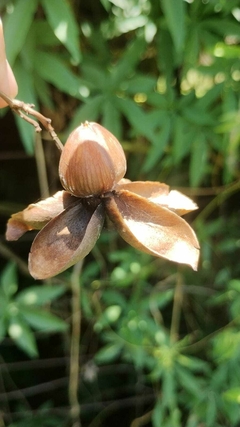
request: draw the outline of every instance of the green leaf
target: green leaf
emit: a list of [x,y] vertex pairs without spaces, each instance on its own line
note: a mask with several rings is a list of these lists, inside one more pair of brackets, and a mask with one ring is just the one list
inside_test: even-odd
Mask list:
[[191,186],[195,186],[199,185],[203,177],[206,172],[208,153],[208,149],[207,142],[206,142],[204,134],[198,131],[196,135],[195,140],[192,146],[191,152],[190,169],[190,182]]
[[[157,80],[153,77],[148,75],[140,74],[140,73],[136,75],[129,81],[127,88],[125,89],[127,93],[131,94],[142,93],[148,93],[152,94],[157,83]],[[125,83],[124,81],[124,85],[125,87]]]
[[164,152],[164,150],[169,140],[170,135],[171,131],[171,124],[172,122],[170,117],[166,117],[166,120],[160,131],[154,138],[155,142],[157,139],[158,143],[156,144],[149,150],[148,155],[144,164],[143,170],[146,172],[150,171],[156,164],[160,159],[162,156]]
[[61,44],[59,40],[55,35],[52,30],[49,24],[46,20],[42,20],[38,19],[40,20],[35,21],[33,26],[35,33],[36,41],[39,46],[43,46],[48,48],[51,47],[55,47],[60,45]]
[[96,62],[92,61],[92,63],[87,63],[86,61],[82,64],[81,68],[81,72],[84,79],[91,84],[91,87],[98,88],[96,89],[104,92],[108,89],[109,85],[109,76],[106,72],[106,71],[100,68],[96,63]]
[[116,137],[120,139],[122,134],[121,117],[121,115],[118,109],[116,108],[113,97],[108,97],[110,98],[107,98],[103,105],[103,113],[102,125],[112,132]]
[[152,415],[152,421],[153,427],[161,427],[162,425],[164,414],[164,410],[161,397],[157,401],[156,405],[154,407]]
[[1,312],[0,321],[0,343],[6,335],[7,333],[7,327],[8,323],[5,314],[3,317]]
[[100,115],[100,111],[103,103],[104,101],[104,96],[102,95],[98,95],[94,97],[86,100],[86,103],[83,104],[75,111],[74,116],[70,124],[68,129],[68,133],[69,133],[83,122],[87,120],[88,121],[97,121]]
[[231,281],[230,279],[229,285],[228,283],[229,289],[234,290],[239,293],[240,293],[240,280],[236,279],[232,279]]
[[228,389],[227,391],[223,393],[223,398],[227,401],[234,402],[240,404],[240,387],[236,387],[234,388]]
[[80,53],[79,40],[79,31],[77,23],[72,9],[69,3],[65,0],[50,0],[41,0],[44,9],[47,16],[47,20],[52,28],[55,35],[62,43],[68,50],[72,56],[74,64],[77,65],[80,61],[81,57]]
[[52,301],[56,299],[62,295],[66,290],[66,289],[65,285],[61,285],[53,286],[41,285],[43,286],[35,286],[28,288],[27,288],[20,292],[17,296],[16,301],[22,304],[29,305],[36,305],[40,306]]
[[43,79],[52,84],[59,89],[64,92],[74,97],[82,99],[80,92],[81,88],[81,81],[70,69],[56,54],[54,56],[53,54],[41,51],[37,51],[34,60],[34,66],[36,71]]
[[200,383],[199,379],[195,378],[188,370],[182,367],[177,365],[176,367],[176,371],[179,383],[180,383],[183,390],[185,389],[185,390],[189,392],[196,397],[199,397],[201,393],[200,384]]
[[38,4],[38,0],[15,0],[12,13],[6,15],[4,22],[4,31],[6,47],[7,54],[8,60],[12,66],[16,59],[16,58],[22,49],[29,30],[33,22],[33,16],[37,8]]
[[[35,105],[36,110],[38,110],[37,99],[36,101],[35,92],[32,74],[29,74],[29,70],[26,70],[21,62],[18,60],[15,65],[14,69],[14,73],[17,81],[19,90],[18,93],[18,98],[27,103],[31,103]],[[36,137],[34,127],[22,119],[17,115],[15,117],[17,123],[18,129],[20,133],[22,142],[27,153],[33,156],[34,150],[34,142]]]
[[18,288],[17,278],[16,265],[13,263],[8,263],[8,264],[3,271],[1,277],[1,284],[4,294],[8,297],[10,297],[15,294]]
[[115,343],[113,344],[109,344],[104,347],[97,352],[94,359],[97,364],[109,363],[110,362],[114,361],[119,355],[121,351],[122,347],[123,346],[119,343]]
[[174,119],[173,134],[172,151],[174,163],[176,164],[180,163],[184,156],[189,153],[192,142],[194,139],[195,135],[195,131],[193,128],[191,129],[184,119],[180,116],[176,116]]
[[168,27],[172,36],[175,47],[177,53],[181,53],[184,47],[185,33],[185,1],[181,0],[161,0],[161,4],[165,15]]
[[166,75],[167,80],[171,85],[172,80],[174,65],[175,67],[174,49],[173,42],[170,34],[168,30],[162,29],[162,30],[158,32],[157,39],[157,58],[159,70],[163,71]]
[[133,71],[137,63],[139,62],[146,45],[146,43],[144,39],[140,37],[136,37],[134,41],[130,43],[119,61],[115,66],[112,71],[110,82],[111,87],[118,89],[120,82],[124,81],[127,76]]
[[26,322],[19,317],[14,316],[11,319],[8,331],[9,336],[13,339],[17,346],[20,348],[31,357],[37,357],[38,353],[37,349],[36,342],[34,335],[30,329]]
[[59,318],[44,310],[39,310],[41,309],[23,307],[19,306],[19,310],[21,314],[24,318],[26,322],[34,328],[41,331],[54,332],[64,332],[67,330],[68,326],[66,322]]
[[152,120],[149,120],[147,114],[133,101],[129,99],[125,99],[117,98],[116,103],[120,111],[121,111],[132,126],[136,133],[142,135],[146,136],[150,141],[153,141],[155,137],[153,124]]

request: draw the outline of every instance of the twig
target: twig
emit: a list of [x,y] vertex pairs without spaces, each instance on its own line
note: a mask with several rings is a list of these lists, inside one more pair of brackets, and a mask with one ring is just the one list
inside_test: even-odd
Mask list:
[[[12,99],[5,94],[0,90],[0,97],[5,100],[5,101],[13,111],[17,114],[24,120],[30,124],[34,126],[36,132],[41,132],[42,129],[39,125],[38,120],[42,125],[47,130],[54,141],[59,150],[62,152],[63,146],[51,124],[51,119],[44,116],[39,112],[34,110],[34,104],[28,104],[18,100]],[[29,114],[36,118],[38,121],[28,117]]]
[[40,190],[41,198],[43,199],[49,197],[49,190],[47,172],[46,164],[43,147],[42,140],[39,134],[36,134],[36,141],[37,139],[35,146],[35,156],[37,168]]
[[179,272],[177,276],[176,286],[175,288],[173,304],[172,317],[170,332],[170,339],[172,343],[176,342],[178,340],[179,328],[181,313],[181,309],[183,296],[182,281],[182,276],[180,272]]
[[147,424],[151,421],[152,413],[153,415],[153,410],[151,410],[149,411],[143,415],[134,419],[131,423],[130,427],[139,427],[143,426]]
[[0,243],[0,253],[3,257],[7,259],[15,262],[18,266],[21,271],[24,275],[29,276],[29,272],[27,264],[19,257],[15,254],[6,246],[1,242]]
[[80,275],[83,263],[83,259],[73,266],[73,271],[71,277],[72,301],[72,327],[71,338],[70,361],[69,390],[69,401],[71,409],[70,411],[73,424],[72,423],[72,427],[81,427],[80,416],[80,405],[78,399],[79,375],[79,351],[81,328],[81,302],[80,300],[81,296]]

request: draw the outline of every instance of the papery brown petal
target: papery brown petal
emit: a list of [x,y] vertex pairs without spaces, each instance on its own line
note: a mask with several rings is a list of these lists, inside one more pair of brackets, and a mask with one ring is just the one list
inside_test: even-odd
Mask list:
[[134,247],[145,252],[177,262],[190,265],[195,271],[197,269],[199,254],[199,244],[195,233],[185,220],[169,210],[126,190],[122,190],[111,197],[105,199],[106,212],[125,241]]
[[169,186],[163,183],[157,182],[145,181],[125,182],[121,180],[116,188],[116,189],[125,189],[148,199],[153,202],[169,209],[181,216],[185,214],[194,210],[198,209],[198,206],[188,197],[176,190],[169,191]]
[[17,240],[26,232],[34,229],[39,230],[49,222],[53,218],[73,203],[75,203],[77,199],[65,191],[59,191],[52,196],[37,203],[31,204],[24,210],[19,212],[12,215],[7,224],[6,239],[10,241],[13,240]]
[[38,234],[33,242],[29,256],[29,270],[31,275],[36,279],[45,279],[53,276],[65,270],[74,264],[79,260],[84,258],[91,250],[95,244],[99,236],[104,220],[104,210],[101,204],[93,208],[87,206],[80,202],[78,204],[68,208],[48,223]]
[[[168,208],[176,213],[181,216],[186,214],[187,213],[192,211],[198,209],[198,208],[197,204],[188,197],[176,190],[171,190],[169,194],[166,199],[166,203]],[[158,201],[152,200],[156,203],[158,203]]]
[[117,188],[116,186],[116,190],[120,189],[118,190],[124,189],[137,194],[143,197],[150,199],[154,199],[158,198],[160,201],[162,196],[164,199],[169,193],[169,187],[167,184],[158,182],[146,181],[128,181],[124,179],[119,182]]
[[61,182],[64,188],[75,196],[80,197],[88,197],[94,195],[99,195],[112,190],[119,180],[125,175],[126,169],[126,161],[124,152],[118,140],[106,129],[97,123],[91,122],[85,122],[71,133],[63,149],[60,160],[59,167],[59,174]]

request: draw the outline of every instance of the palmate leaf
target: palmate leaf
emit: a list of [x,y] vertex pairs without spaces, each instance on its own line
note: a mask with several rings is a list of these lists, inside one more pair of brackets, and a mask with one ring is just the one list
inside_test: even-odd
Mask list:
[[143,167],[144,172],[149,172],[156,164],[161,158],[163,156],[164,150],[169,140],[170,135],[171,131],[171,124],[172,122],[171,117],[166,116],[166,120],[161,129],[158,133],[154,135],[154,139],[153,140],[155,143],[150,149]]
[[128,45],[124,53],[119,61],[115,66],[112,71],[110,82],[111,86],[118,89],[121,82],[124,81],[127,76],[135,69],[136,65],[140,60],[142,54],[146,46],[146,43],[144,39],[140,37],[136,37],[134,41]]
[[119,139],[121,139],[122,135],[122,129],[121,114],[114,102],[115,101],[115,97],[111,96],[109,96],[105,101],[102,106],[102,122],[103,126],[107,128],[110,131]]
[[73,73],[67,65],[57,54],[53,55],[50,53],[38,50],[38,51],[34,57],[34,67],[36,71],[43,79],[52,84],[60,90],[66,93],[79,99],[83,98],[80,93],[81,85],[86,83],[82,83],[80,79]]

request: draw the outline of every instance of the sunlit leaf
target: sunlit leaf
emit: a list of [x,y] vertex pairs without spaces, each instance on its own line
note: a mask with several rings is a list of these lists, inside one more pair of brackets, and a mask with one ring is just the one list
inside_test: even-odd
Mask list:
[[38,0],[16,0],[14,3],[13,10],[11,14],[7,14],[4,21],[4,32],[7,54],[8,60],[12,66],[18,55],[23,47],[24,43],[33,20],[33,16],[36,10],[38,4]]
[[59,89],[64,92],[68,94],[77,98],[82,98],[81,93],[81,82],[77,75],[75,75],[63,60],[59,57],[48,52],[44,52],[39,50],[36,54],[34,58],[34,66],[37,72],[43,79],[52,84]]
[[36,341],[33,333],[27,324],[24,320],[20,319],[20,317],[13,316],[10,322],[10,324],[8,330],[9,335],[14,341],[18,347],[19,347],[26,353],[31,357],[36,357],[38,356],[38,352],[36,344]]
[[51,0],[50,2],[47,0],[40,0],[43,6],[49,23],[53,30],[55,35],[66,47],[69,51],[72,56],[75,65],[79,63],[81,58],[80,54],[79,37],[79,31],[77,23],[72,9],[69,3],[65,0]]
[[236,387],[234,388],[228,389],[227,391],[223,393],[223,398],[228,401],[233,402],[240,404],[240,387]]
[[23,290],[17,295],[16,302],[29,306],[33,305],[38,305],[40,306],[55,300],[55,299],[59,297],[66,291],[66,287],[62,284],[60,286],[60,284],[56,286],[48,286],[44,285],[38,286],[34,286],[27,288]]

